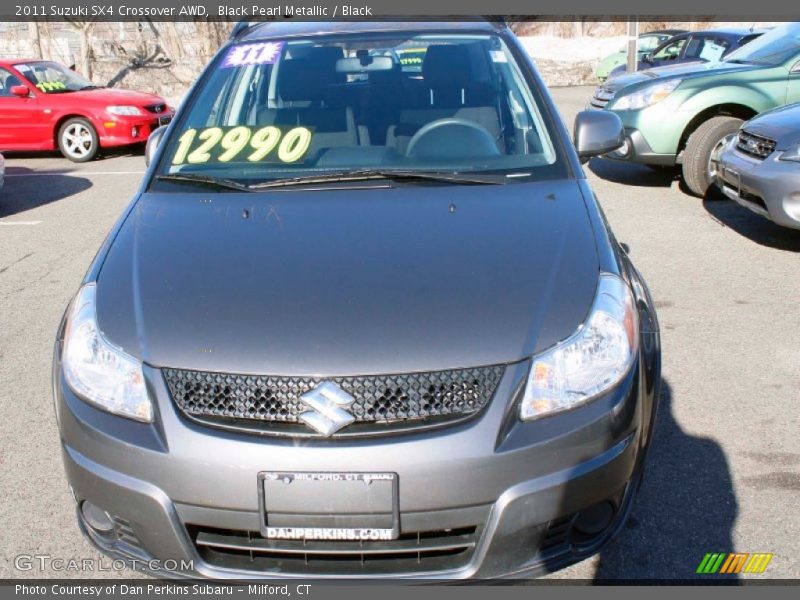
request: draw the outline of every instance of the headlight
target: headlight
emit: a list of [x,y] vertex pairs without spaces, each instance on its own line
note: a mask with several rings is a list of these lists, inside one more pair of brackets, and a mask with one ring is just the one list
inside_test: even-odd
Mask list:
[[659,102],[665,98],[679,86],[682,80],[678,79],[672,79],[662,82],[651,84],[629,94],[617,97],[610,108],[613,110],[631,110],[644,108]]
[[108,113],[116,115],[125,116],[138,116],[143,114],[139,108],[132,106],[122,105],[124,106],[108,106],[106,109]]
[[144,422],[151,422],[153,418],[153,409],[146,390],[141,362],[107,341],[99,330],[96,320],[96,284],[88,284],[81,288],[73,303],[66,325],[62,361],[65,379],[74,392],[85,400],[106,411]]
[[800,162],[800,142],[789,149],[785,151],[779,156],[779,160],[796,162]]
[[625,282],[616,275],[601,274],[596,295],[587,321],[568,339],[547,351],[534,357],[520,408],[520,419],[531,420],[547,415],[567,410],[586,403],[616,385],[629,371],[635,359],[638,346],[638,321],[633,296]]

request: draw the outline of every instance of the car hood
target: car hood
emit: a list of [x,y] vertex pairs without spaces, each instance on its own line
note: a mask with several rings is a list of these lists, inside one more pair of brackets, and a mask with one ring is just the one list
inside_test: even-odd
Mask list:
[[235,373],[327,376],[425,371],[518,361],[567,337],[586,319],[596,288],[599,266],[595,239],[576,180],[488,186],[406,185],[392,189],[281,191],[263,194],[143,193],[116,236],[98,276],[98,324],[109,340],[152,365]]
[[727,63],[723,61],[714,63],[698,62],[690,62],[673,65],[661,66],[616,77],[608,81],[603,87],[610,91],[615,92],[627,86],[660,80],[679,78],[683,79],[709,76],[719,73],[727,73],[734,71],[752,70],[758,66],[733,63]]
[[743,128],[751,133],[775,140],[777,149],[784,150],[800,141],[800,103],[782,107],[763,113],[746,123]]
[[163,103],[166,101],[161,97],[152,93],[112,88],[99,88],[73,92],[69,94],[70,98],[93,104],[112,105],[131,105],[140,107],[156,103]]

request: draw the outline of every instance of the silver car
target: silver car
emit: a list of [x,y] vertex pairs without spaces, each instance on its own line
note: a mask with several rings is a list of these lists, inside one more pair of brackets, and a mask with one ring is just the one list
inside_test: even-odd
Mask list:
[[731,138],[718,155],[717,184],[725,195],[743,206],[781,226],[800,229],[800,104],[793,104],[763,114],[745,123],[736,135]]

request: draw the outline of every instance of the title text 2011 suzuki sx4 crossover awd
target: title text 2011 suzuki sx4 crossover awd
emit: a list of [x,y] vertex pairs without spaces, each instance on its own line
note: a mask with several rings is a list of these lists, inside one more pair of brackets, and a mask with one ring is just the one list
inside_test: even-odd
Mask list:
[[[611,232],[581,169],[581,162],[619,147],[624,139],[619,117],[608,111],[579,113],[572,142],[530,60],[507,27],[484,21],[448,23],[268,23],[238,27],[192,89],[172,123],[151,136],[143,185],[98,253],[59,328],[54,356],[54,391],[65,466],[82,531],[100,550],[165,575],[218,578],[337,577],[465,578],[525,577],[557,568],[596,552],[621,527],[639,483],[651,434],[660,380],[660,344],[656,315],[646,285]],[[399,59],[410,49],[423,58],[420,70]],[[169,574],[169,560],[192,566]]]

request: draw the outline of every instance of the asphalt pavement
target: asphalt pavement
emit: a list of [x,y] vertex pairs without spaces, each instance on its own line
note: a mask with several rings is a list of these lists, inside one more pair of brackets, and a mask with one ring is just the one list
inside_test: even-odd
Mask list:
[[[558,578],[690,578],[706,552],[769,552],[775,555],[764,575],[743,577],[800,578],[800,435],[800,233],[780,228],[726,200],[693,198],[681,190],[675,173],[594,159],[586,171],[618,239],[630,245],[632,258],[649,283],[658,307],[662,330],[664,393],[644,482],[625,530],[598,556],[551,575]],[[19,570],[19,555],[69,559],[98,556],[80,536],[61,462],[58,434],[53,414],[50,370],[55,329],[99,245],[137,188],[145,167],[141,150],[77,166],[57,156],[7,156],[6,185],[0,196],[0,486],[1,577],[88,577],[93,573],[38,568]],[[553,93],[568,125],[590,96],[591,88],[557,88]],[[94,573],[98,576],[133,576],[131,571]]]

